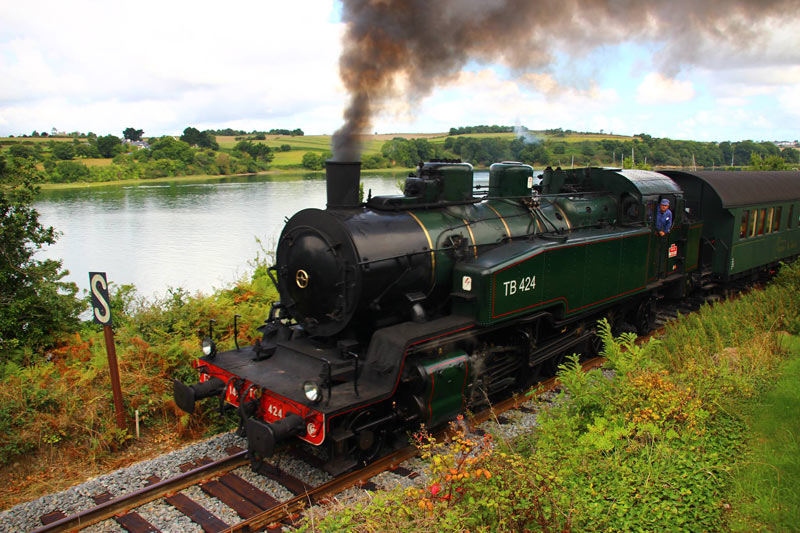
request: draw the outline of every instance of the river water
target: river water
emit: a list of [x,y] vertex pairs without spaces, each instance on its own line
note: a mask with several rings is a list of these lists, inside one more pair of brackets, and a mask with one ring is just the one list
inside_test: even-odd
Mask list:
[[[35,205],[43,224],[52,226],[61,233],[57,243],[40,252],[39,257],[61,259],[69,274],[66,279],[75,282],[83,291],[89,287],[88,271],[105,271],[110,282],[117,284],[134,284],[141,296],[151,298],[165,295],[168,289],[180,287],[191,291],[208,293],[232,282],[251,271],[250,263],[263,248],[269,252],[274,249],[286,218],[306,207],[324,208],[326,195],[325,180],[320,174],[281,174],[232,177],[223,179],[166,182],[138,185],[119,185],[78,189],[43,191]],[[362,175],[365,194],[371,189],[373,195],[399,193],[397,182],[405,174],[396,172],[379,175]]]

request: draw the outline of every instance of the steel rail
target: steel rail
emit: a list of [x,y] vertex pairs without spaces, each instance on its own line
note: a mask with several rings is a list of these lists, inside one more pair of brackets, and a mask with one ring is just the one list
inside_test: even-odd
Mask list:
[[193,485],[202,480],[214,477],[248,463],[247,451],[243,451],[183,473],[175,477],[155,483],[151,485],[123,495],[76,514],[69,516],[37,529],[33,533],[57,532],[81,529],[119,514],[148,502]]

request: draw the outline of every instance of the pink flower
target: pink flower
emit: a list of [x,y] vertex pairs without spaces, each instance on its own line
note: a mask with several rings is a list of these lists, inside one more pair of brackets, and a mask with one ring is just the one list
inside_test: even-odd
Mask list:
[[434,483],[436,484],[431,485],[429,489],[432,496],[436,496],[441,490],[441,485],[438,483]]

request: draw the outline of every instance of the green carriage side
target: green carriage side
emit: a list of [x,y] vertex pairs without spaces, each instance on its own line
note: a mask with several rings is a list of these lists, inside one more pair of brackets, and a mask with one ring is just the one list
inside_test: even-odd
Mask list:
[[713,278],[722,281],[748,276],[764,268],[800,254],[800,173],[795,171],[749,171],[745,172],[711,171],[684,172],[680,171],[664,171],[685,191],[686,207],[690,212],[702,212],[704,221],[701,251],[703,267],[710,270]]

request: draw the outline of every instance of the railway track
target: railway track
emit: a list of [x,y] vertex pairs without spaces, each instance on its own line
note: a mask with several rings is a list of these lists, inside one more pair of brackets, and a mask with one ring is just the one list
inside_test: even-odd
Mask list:
[[[291,524],[309,507],[324,501],[354,486],[373,491],[377,487],[370,480],[384,472],[412,479],[418,476],[418,472],[401,465],[418,453],[414,446],[406,446],[360,469],[337,477],[315,486],[310,485],[270,463],[259,470],[257,475],[269,477],[293,494],[291,498],[280,500],[249,482],[236,473],[236,469],[249,468],[246,451],[232,449],[229,456],[215,461],[201,459],[184,466],[186,471],[179,475],[165,480],[151,479],[146,487],[115,498],[107,494],[95,496],[96,507],[68,516],[58,510],[40,518],[45,523],[36,533],[71,531],[78,530],[110,520],[126,531],[137,533],[161,531],[147,520],[136,510],[149,503],[160,500],[173,507],[206,532],[266,531],[280,531],[284,525]],[[502,424],[508,421],[502,415],[528,401],[532,394],[541,394],[556,387],[556,378],[549,378],[527,393],[509,399],[476,414],[469,421],[474,428],[491,418]],[[225,522],[186,493],[186,488],[197,487],[205,494],[220,501],[235,511],[241,521],[234,523]],[[597,358],[584,362],[585,369],[600,366],[604,360]],[[312,463],[314,458],[292,449],[287,452]],[[446,429],[436,437],[444,437]]]
[[[351,487],[361,487],[369,491],[377,488],[370,480],[376,475],[389,471],[403,477],[414,478],[420,474],[403,466],[403,462],[417,454],[414,446],[407,446],[365,467],[314,486],[310,485],[269,462],[257,473],[278,483],[294,496],[280,500],[249,482],[233,471],[248,464],[246,452],[240,449],[231,449],[229,456],[215,461],[201,459],[186,465],[184,473],[166,480],[150,479],[146,487],[115,498],[108,495],[95,496],[96,506],[85,511],[69,516],[57,511],[40,518],[45,524],[36,533],[79,530],[111,519],[125,530],[133,533],[160,531],[139,514],[136,509],[150,502],[160,500],[173,507],[206,532],[262,531],[281,531],[284,525],[291,524],[309,507],[325,501]],[[503,414],[515,409],[530,410],[521,406],[534,395],[539,395],[558,386],[553,377],[542,382],[525,394],[515,396],[474,415],[470,421],[473,429],[491,418],[501,424],[507,421]],[[644,342],[651,337],[663,334],[666,324],[682,315],[697,311],[705,301],[699,299],[677,304],[666,304],[658,311],[655,330],[639,338],[638,342]],[[199,487],[202,492],[221,501],[235,512],[240,520],[234,523],[225,522],[184,492],[188,487]],[[605,360],[598,357],[583,362],[584,371],[601,366]],[[289,449],[298,458],[314,463],[315,457]]]

